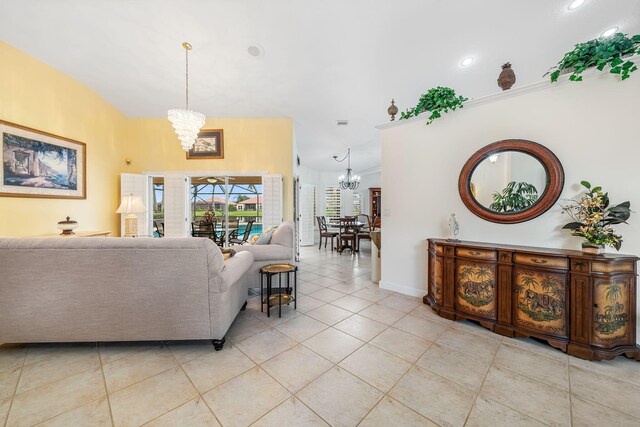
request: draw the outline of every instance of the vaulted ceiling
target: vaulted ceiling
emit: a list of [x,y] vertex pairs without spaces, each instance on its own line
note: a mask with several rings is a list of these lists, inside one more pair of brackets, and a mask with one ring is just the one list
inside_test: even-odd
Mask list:
[[[536,81],[576,43],[599,36],[603,30],[615,26],[625,33],[640,34],[640,0],[587,0],[582,7],[569,11],[570,0],[325,0],[321,1],[279,0],[2,0],[0,7],[0,38],[89,86],[129,117],[163,117],[169,108],[184,106],[184,52],[180,44],[187,39],[193,46],[190,61],[190,107],[210,117],[293,117],[302,163],[317,170],[342,170],[344,166],[333,161],[332,156],[352,147],[352,164],[356,173],[380,165],[379,133],[373,126],[388,121],[386,111],[392,97],[401,109],[414,105],[423,91],[438,85],[450,86],[471,99],[498,91],[496,80],[501,65],[510,60],[520,85]],[[476,62],[468,68],[460,67],[460,59],[472,55]],[[248,46],[258,46],[263,52],[257,58],[248,54]],[[340,119],[350,120],[347,127],[335,126]]]

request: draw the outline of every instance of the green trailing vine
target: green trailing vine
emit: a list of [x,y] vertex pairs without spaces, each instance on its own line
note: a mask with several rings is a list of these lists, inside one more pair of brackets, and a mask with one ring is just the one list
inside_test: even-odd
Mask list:
[[413,108],[409,108],[405,111],[401,113],[400,120],[416,116],[426,111],[431,113],[426,124],[427,125],[431,124],[434,120],[441,117],[442,113],[446,113],[450,110],[454,111],[458,108],[463,108],[463,103],[468,99],[461,96],[457,96],[454,89],[439,86],[429,90],[426,94],[422,94],[417,105]]
[[563,70],[571,69],[570,81],[582,81],[582,73],[590,67],[595,67],[602,72],[606,66],[610,67],[609,73],[621,75],[621,81],[629,78],[631,73],[639,69],[632,61],[623,59],[625,57],[640,54],[640,35],[631,36],[621,33],[617,33],[609,37],[602,37],[585,42],[577,44],[573,50],[565,54],[561,61],[544,75],[550,75],[552,81],[556,83]]

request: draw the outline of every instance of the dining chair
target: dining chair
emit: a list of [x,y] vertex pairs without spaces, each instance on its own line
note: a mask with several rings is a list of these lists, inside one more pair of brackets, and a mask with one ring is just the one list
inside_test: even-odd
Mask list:
[[229,233],[229,242],[234,234],[237,236],[237,232],[239,228],[239,219],[231,219],[227,222],[220,220],[219,222],[220,224],[218,228],[219,233],[218,240],[218,246],[224,246],[225,241],[226,225],[228,225]]
[[153,223],[154,227],[154,231],[157,232],[159,237],[164,237],[164,223],[162,223],[162,229],[160,226],[157,221],[154,220]]
[[209,238],[213,240],[215,235],[214,229],[215,225],[214,223],[196,222],[191,223],[192,234],[191,232],[192,237],[200,237]]
[[331,239],[331,250],[334,251],[334,239],[338,236],[338,232],[333,231],[329,231],[327,225],[326,218],[321,216],[317,216],[316,218],[318,225],[320,235],[319,250],[321,249],[322,245],[322,239],[325,238],[325,248],[330,237]]
[[350,249],[354,254],[357,250],[356,245],[356,220],[352,217],[339,218],[338,244],[339,246],[338,251],[340,254],[346,249]]
[[361,228],[356,237],[357,239],[357,247],[359,250],[361,240],[371,240],[370,232],[373,231],[372,226],[371,218],[366,214],[361,214],[357,216],[357,221],[366,224],[365,226]]
[[255,220],[248,220],[248,221],[241,239],[238,236],[238,228],[230,233],[229,244],[239,244],[241,245],[248,241]]

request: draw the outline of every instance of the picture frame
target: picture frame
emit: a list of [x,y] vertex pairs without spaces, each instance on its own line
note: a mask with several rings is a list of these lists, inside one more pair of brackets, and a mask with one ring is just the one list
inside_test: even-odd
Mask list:
[[2,165],[0,172],[0,197],[50,198],[61,199],[86,199],[86,144],[82,142],[5,121],[0,120],[0,158]]
[[186,158],[189,160],[204,159],[224,159],[224,138],[222,129],[204,129],[199,132],[194,145],[186,154]]

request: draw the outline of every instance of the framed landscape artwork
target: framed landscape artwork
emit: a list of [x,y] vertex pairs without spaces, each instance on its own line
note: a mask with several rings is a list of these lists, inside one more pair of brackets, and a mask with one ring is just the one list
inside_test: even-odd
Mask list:
[[0,196],[20,197],[86,199],[86,145],[81,142],[43,132],[7,122],[0,121],[0,141],[2,145],[0,151],[3,167],[0,173]]
[[203,129],[198,135],[195,143],[191,150],[189,150],[186,154],[187,159],[224,159],[224,145],[223,130],[221,129],[209,130]]

